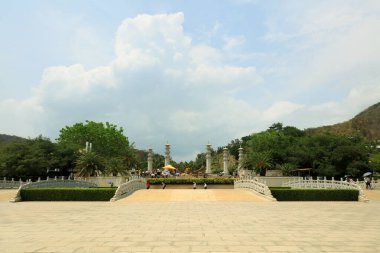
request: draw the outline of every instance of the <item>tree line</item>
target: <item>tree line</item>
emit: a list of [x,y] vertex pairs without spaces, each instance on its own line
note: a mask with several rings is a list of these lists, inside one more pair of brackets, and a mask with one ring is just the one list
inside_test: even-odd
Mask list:
[[[53,142],[48,138],[42,136],[32,139],[20,139],[0,145],[0,173],[3,177],[19,179],[35,179],[39,177],[72,176],[86,177],[100,175],[128,175],[133,167],[134,170],[143,169],[146,165],[145,159],[141,159],[145,155],[143,151],[137,150],[133,145],[129,143],[128,139],[124,134],[124,129],[109,123],[99,123],[92,121],[87,121],[84,123],[77,123],[71,126],[67,126],[61,129],[57,142]],[[85,144],[87,141],[93,145],[91,150],[86,149]],[[154,159],[156,162],[160,159],[155,155]]]
[[[136,149],[124,134],[124,129],[109,123],[100,123],[92,121],[87,121],[62,128],[56,143],[42,136],[32,139],[17,139],[0,145],[0,176],[9,178],[22,179],[42,177],[67,176],[73,175],[84,177],[99,175],[127,175],[135,171],[145,171],[147,167],[147,151]],[[241,146],[244,150],[243,166],[247,169],[252,170],[261,175],[265,175],[267,170],[280,169],[284,175],[292,175],[297,169],[310,168],[313,176],[343,177],[348,175],[352,177],[360,177],[364,172],[380,170],[380,152],[376,147],[377,143],[360,137],[344,136],[325,133],[311,134],[292,126],[284,126],[280,123],[275,123],[264,131],[233,140],[226,145],[229,152],[228,160],[230,174],[237,172],[238,162],[238,150]],[[195,174],[205,172],[206,154],[201,152],[194,160],[187,162],[177,162],[172,160],[170,164],[182,171]],[[212,169],[213,173],[221,172],[223,167],[223,147],[212,150]],[[157,169],[164,166],[164,156],[157,154],[153,154],[153,168]],[[85,148],[85,142],[93,143],[91,151]]]
[[290,175],[299,169],[311,169],[312,176],[343,177],[348,176],[356,178],[361,177],[363,173],[377,171],[380,167],[380,155],[379,151],[376,147],[376,142],[359,137],[338,135],[326,133],[312,134],[308,134],[304,131],[292,126],[284,126],[280,123],[275,123],[265,131],[247,136],[231,141],[227,146],[231,154],[238,158],[238,148],[243,147],[245,151],[244,160],[243,158],[245,168],[253,170],[260,175],[265,175],[267,170],[276,169],[281,170],[284,175]]

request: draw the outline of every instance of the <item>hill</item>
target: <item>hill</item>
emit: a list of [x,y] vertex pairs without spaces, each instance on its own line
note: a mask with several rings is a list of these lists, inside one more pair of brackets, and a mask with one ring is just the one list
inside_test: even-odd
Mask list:
[[22,140],[25,139],[21,137],[8,135],[4,134],[0,134],[0,144],[3,144],[18,140]]
[[308,134],[331,133],[340,135],[353,136],[363,137],[367,139],[374,140],[380,140],[380,102],[371,106],[362,112],[357,115],[352,119],[345,122],[333,125],[307,129],[304,131]]

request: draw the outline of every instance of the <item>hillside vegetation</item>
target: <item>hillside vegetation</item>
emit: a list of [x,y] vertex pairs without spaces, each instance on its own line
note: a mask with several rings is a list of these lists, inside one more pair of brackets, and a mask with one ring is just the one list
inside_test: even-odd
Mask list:
[[0,144],[3,144],[12,142],[18,140],[22,140],[25,139],[17,136],[8,135],[4,134],[0,134]]
[[380,140],[380,102],[376,104],[371,106],[362,112],[357,115],[352,119],[345,122],[333,125],[307,129],[305,130],[307,134],[314,135],[314,134],[327,133],[349,136],[358,137],[363,137],[370,140]]

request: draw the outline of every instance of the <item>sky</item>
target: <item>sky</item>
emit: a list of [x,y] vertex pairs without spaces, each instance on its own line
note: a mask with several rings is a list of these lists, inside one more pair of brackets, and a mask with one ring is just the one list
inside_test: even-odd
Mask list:
[[337,123],[348,120],[371,105],[380,101],[380,1],[372,0],[269,1],[257,0],[129,1],[75,0],[2,0],[0,11],[0,133],[33,138],[41,134],[55,140],[63,127],[88,120],[112,123],[124,128],[124,133],[138,149],[153,148],[154,152],[163,154],[165,143],[171,144],[171,155],[176,162],[193,160],[197,154],[205,151],[205,145],[209,143],[215,148],[228,144],[231,140],[265,130],[276,121],[302,129]]

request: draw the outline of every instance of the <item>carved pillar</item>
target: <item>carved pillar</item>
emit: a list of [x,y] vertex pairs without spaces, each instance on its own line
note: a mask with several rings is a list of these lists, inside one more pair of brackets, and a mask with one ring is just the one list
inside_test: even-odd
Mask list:
[[228,175],[229,174],[228,169],[228,150],[225,146],[223,149],[223,173],[224,175]]
[[165,144],[165,164],[164,166],[170,165],[170,144]]
[[206,172],[207,174],[211,174],[212,173],[211,170],[211,144],[207,144],[206,147]]
[[238,175],[241,176],[243,175],[243,149],[241,146],[238,150],[239,153],[237,154],[239,155],[238,160]]
[[152,173],[153,171],[153,154],[151,146],[148,150],[148,159],[147,157],[148,166],[147,171],[148,169],[149,173]]

